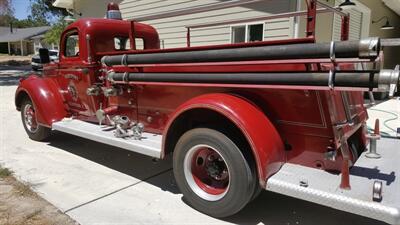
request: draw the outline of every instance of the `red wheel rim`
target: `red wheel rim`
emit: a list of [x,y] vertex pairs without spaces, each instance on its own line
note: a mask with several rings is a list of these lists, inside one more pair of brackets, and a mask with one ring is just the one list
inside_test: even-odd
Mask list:
[[185,177],[190,187],[197,195],[206,200],[212,201],[216,201],[224,197],[229,188],[229,169],[223,157],[216,149],[206,145],[197,145],[190,149],[185,157],[184,166]]
[[35,111],[32,105],[30,104],[26,104],[23,110],[24,122],[26,127],[31,133],[35,133],[38,129],[38,125],[37,123]]

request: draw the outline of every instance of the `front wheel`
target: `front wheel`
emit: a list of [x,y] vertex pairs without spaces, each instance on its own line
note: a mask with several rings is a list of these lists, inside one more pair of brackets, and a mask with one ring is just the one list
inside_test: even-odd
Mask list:
[[21,117],[24,128],[29,137],[33,140],[38,141],[42,141],[49,137],[51,132],[51,129],[40,125],[38,124],[37,120],[35,107],[30,99],[25,99],[21,106]]
[[238,147],[229,137],[218,131],[206,128],[196,128],[185,133],[179,140],[174,151],[173,163],[174,175],[178,186],[189,204],[194,208],[206,214],[216,217],[226,217],[234,214],[241,210],[252,198],[257,183],[257,179],[250,165]]

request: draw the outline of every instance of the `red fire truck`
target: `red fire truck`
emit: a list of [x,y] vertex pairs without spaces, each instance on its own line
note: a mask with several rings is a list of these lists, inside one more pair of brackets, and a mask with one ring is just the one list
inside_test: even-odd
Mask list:
[[[392,146],[399,146],[395,139],[379,139],[379,122],[371,134],[367,132],[366,121],[368,117],[363,98],[363,91],[388,91],[392,94],[399,83],[399,69],[382,69],[382,46],[388,41],[377,38],[349,41],[349,14],[315,0],[306,0],[308,10],[281,14],[288,17],[305,15],[307,19],[306,38],[194,47],[190,47],[190,28],[187,35],[188,46],[183,48],[160,49],[160,40],[156,29],[149,25],[133,21],[123,21],[117,4],[108,4],[107,19],[81,19],[68,26],[61,36],[59,62],[50,62],[47,51],[41,50],[41,60],[45,64],[42,75],[32,75],[21,80],[15,96],[15,104],[21,115],[23,125],[30,139],[41,141],[50,137],[53,129],[161,159],[173,153],[173,172],[179,188],[190,206],[213,217],[226,217],[238,212],[264,189],[394,224],[400,224],[400,184],[398,180],[400,152]],[[317,13],[327,11],[338,13],[342,18],[342,41],[316,44],[315,27]]]

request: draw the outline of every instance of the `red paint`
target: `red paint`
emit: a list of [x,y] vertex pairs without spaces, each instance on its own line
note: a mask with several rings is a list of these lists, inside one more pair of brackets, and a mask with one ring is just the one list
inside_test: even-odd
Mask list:
[[315,39],[315,30],[316,24],[317,8],[317,4],[316,0],[306,0],[307,8],[308,9],[307,18],[306,36],[309,38]]
[[[345,119],[344,109],[340,97],[341,89],[336,89],[332,92],[326,87],[315,88],[309,87],[292,87],[268,85],[198,84],[190,84],[137,82],[117,85],[123,89],[123,94],[117,97],[91,96],[86,95],[87,88],[96,85],[109,89],[113,85],[106,80],[105,70],[111,69],[122,72],[245,72],[282,72],[327,71],[333,66],[328,59],[288,60],[262,60],[247,62],[229,62],[169,64],[118,66],[106,69],[100,62],[101,56],[110,55],[163,52],[163,53],[212,49],[220,49],[259,46],[306,43],[315,42],[315,30],[316,0],[308,0],[307,38],[207,46],[166,49],[160,49],[160,40],[157,32],[153,27],[138,22],[106,19],[90,19],[80,20],[67,27],[61,36],[60,62],[46,65],[42,77],[35,76],[22,80],[16,94],[17,100],[21,93],[26,93],[32,100],[37,110],[38,123],[50,127],[52,123],[68,116],[91,122],[98,122],[94,114],[101,107],[111,115],[127,115],[131,120],[145,123],[145,131],[164,135],[163,143],[168,132],[175,132],[169,127],[178,116],[192,109],[208,109],[223,115],[239,128],[247,140],[256,161],[260,183],[265,184],[266,178],[276,172],[285,161],[308,166],[340,171],[342,167],[342,160],[340,154],[337,161],[333,162],[325,159],[324,155],[329,148],[338,148],[338,138],[334,137],[333,125]],[[346,139],[355,134],[365,144],[365,132],[360,131],[365,125],[367,114],[363,103],[362,90],[356,88],[349,92],[349,100],[356,123],[353,127],[348,126],[343,128]],[[65,57],[65,37],[75,31],[79,36],[79,55],[72,57]],[[114,37],[124,37],[130,39],[132,50],[115,50]],[[356,63],[366,62],[358,59],[337,60],[339,69],[352,69]],[[328,104],[331,92],[337,105],[338,118],[332,119]],[[144,38],[144,50],[136,50],[135,38]],[[342,26],[344,33],[348,31],[348,24]],[[186,39],[190,45],[190,32]]]
[[349,160],[343,160],[341,174],[341,179],[340,188],[343,189],[347,190],[351,189],[350,183],[349,164]]
[[341,25],[341,40],[344,41],[349,39],[349,33],[350,21],[350,17],[348,14],[347,16],[343,16],[342,18]]
[[376,119],[375,121],[374,132],[375,135],[380,135],[379,120],[380,119]]
[[57,84],[51,79],[43,79],[34,75],[33,75],[28,78],[23,80],[20,84],[16,92],[15,96],[16,100],[23,100],[19,98],[26,93],[32,101],[35,108],[36,117],[39,124],[44,126],[51,127],[52,122],[58,121],[62,119],[67,116],[67,112],[64,108],[64,105]]
[[220,156],[217,152],[209,148],[205,148],[198,149],[196,153],[195,152],[191,161],[191,171],[194,180],[197,185],[204,191],[209,194],[215,195],[219,195],[223,193],[227,190],[229,183],[229,174],[225,163],[225,173],[221,174],[220,180],[213,179],[210,175],[207,170],[210,165],[213,161],[217,161]]
[[107,11],[114,10],[118,10],[119,12],[119,8],[118,4],[114,3],[115,2],[110,2],[107,6]]
[[[201,95],[189,100],[178,107],[170,118],[163,132],[163,136],[165,138],[168,132],[174,132],[168,129],[176,117],[187,111],[193,109],[208,109],[220,113],[230,120],[242,131],[251,147],[254,154],[257,165],[260,182],[265,182],[264,178],[268,177],[279,170],[280,167],[285,160],[284,147],[282,140],[278,132],[268,118],[262,111],[262,110],[253,103],[241,97],[222,93]],[[165,139],[163,139],[163,143],[165,143]]]

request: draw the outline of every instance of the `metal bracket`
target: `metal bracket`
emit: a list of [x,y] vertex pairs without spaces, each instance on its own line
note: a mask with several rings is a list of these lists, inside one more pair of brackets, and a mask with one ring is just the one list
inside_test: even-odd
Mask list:
[[373,186],[373,190],[372,197],[373,201],[378,202],[382,201],[382,190],[383,188],[382,181],[376,181],[378,180],[374,181]]
[[99,96],[101,92],[101,88],[99,86],[95,85],[88,87],[86,91],[86,94],[89,96]]
[[329,72],[328,85],[331,90],[335,89],[334,88],[334,86],[335,72],[336,74],[335,69],[331,69]]
[[103,93],[105,97],[114,97],[120,95],[124,94],[123,93],[123,89],[118,87],[113,86],[113,87],[103,89]]
[[121,65],[128,66],[127,60],[128,56],[127,54],[123,54],[122,58],[121,59]]
[[86,37],[87,55],[87,61],[90,65],[92,62],[92,58],[91,53],[90,42],[91,38],[89,34],[87,34]]
[[331,41],[330,48],[330,58],[331,62],[335,64],[336,66],[336,61],[335,48],[336,46],[334,45],[336,45],[334,41]]
[[107,80],[111,82],[112,83],[113,83],[116,81],[112,78],[114,78],[115,72],[116,71],[110,70],[108,71],[107,72]]
[[[397,77],[397,82],[394,82],[390,84],[389,89],[389,96],[392,97],[393,97],[396,92],[398,88],[398,83],[400,83],[399,76]],[[400,65],[396,65],[395,70],[394,68],[394,73],[397,74],[399,74],[400,72]]]
[[333,41],[331,41],[330,48],[330,59],[333,65],[333,69],[332,67],[329,72],[328,85],[331,90],[335,89],[334,88],[334,83],[335,77],[337,66],[335,51],[335,42]]
[[127,72],[123,73],[123,75],[122,80],[127,83],[129,82],[128,77],[129,77],[129,73]]
[[376,119],[375,122],[374,132],[370,134],[367,135],[367,137],[370,141],[370,145],[369,152],[364,155],[368,158],[374,159],[378,159],[381,158],[380,154],[377,153],[377,140],[379,140],[381,136],[380,135],[379,123],[379,119]]

